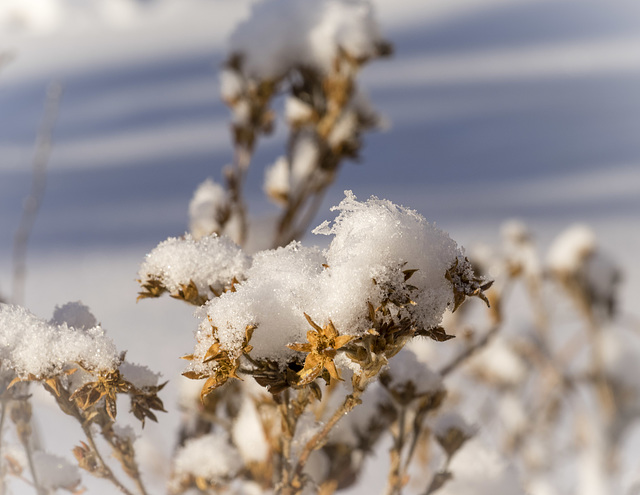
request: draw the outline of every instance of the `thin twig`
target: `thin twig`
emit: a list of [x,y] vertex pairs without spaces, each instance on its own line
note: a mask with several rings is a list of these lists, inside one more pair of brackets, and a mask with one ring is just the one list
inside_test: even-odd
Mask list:
[[449,363],[440,369],[439,373],[443,378],[456,369],[474,354],[486,346],[500,329],[500,325],[495,325],[480,339],[474,344],[468,347],[457,356]]
[[21,436],[20,438],[22,442],[27,459],[28,464],[31,474],[33,481],[33,485],[38,495],[46,495],[46,491],[44,489],[40,484],[34,462],[32,448],[28,444],[28,438],[24,438]]
[[100,470],[104,473],[104,477],[110,481],[125,495],[133,495],[133,493],[124,486],[116,477],[104,460],[96,444],[91,430],[91,426],[85,422],[82,422],[82,429],[94,454],[95,454],[96,458],[100,464]]
[[23,304],[24,299],[26,268],[26,258],[28,243],[35,221],[45,193],[47,176],[46,170],[52,147],[52,137],[57,117],[62,94],[62,86],[58,83],[51,83],[48,87],[42,119],[36,139],[32,170],[32,183],[31,190],[24,202],[22,214],[19,225],[14,238],[12,262],[13,270],[12,301],[16,304]]
[[348,395],[343,402],[341,406],[337,409],[329,420],[320,431],[315,434],[306,444],[299,458],[293,476],[300,477],[312,452],[318,448],[326,438],[331,430],[338,422],[342,418],[356,406],[360,402],[360,398],[364,391],[364,388],[354,388],[353,393]]
[[394,445],[390,452],[391,460],[388,480],[387,495],[401,495],[404,477],[404,472],[402,460],[402,453],[405,443],[405,426],[407,409],[404,405],[401,406],[398,421],[398,430],[397,435],[394,436]]

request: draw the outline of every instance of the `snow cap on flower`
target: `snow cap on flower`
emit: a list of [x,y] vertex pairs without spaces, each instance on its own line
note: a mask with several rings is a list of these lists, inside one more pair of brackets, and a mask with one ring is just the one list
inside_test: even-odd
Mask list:
[[[370,329],[370,306],[375,308],[391,296],[407,302],[394,310],[398,316],[410,319],[419,328],[432,328],[440,323],[444,311],[454,303],[454,284],[446,273],[461,260],[462,252],[448,235],[430,224],[416,212],[374,197],[361,203],[350,191],[335,209],[340,212],[333,225],[326,222],[316,229],[314,233],[334,236],[326,251],[304,247],[295,242],[284,248],[259,252],[254,257],[250,268],[244,272],[246,279],[232,291],[209,301],[200,313],[202,320],[197,336],[197,344],[188,369],[192,376],[201,376],[217,365],[204,357],[210,354],[233,360],[239,359],[249,343],[252,358],[276,361],[283,368],[293,358],[309,360],[309,356],[300,356],[300,350],[314,354],[315,363],[332,373],[334,352],[312,351],[311,337],[319,341],[326,338],[339,347],[350,341],[341,336],[362,336]],[[411,288],[406,283],[407,277],[411,277]]]
[[214,234],[198,239],[187,233],[183,238],[170,238],[162,242],[147,255],[138,273],[139,280],[145,292],[140,293],[140,297],[158,297],[164,290],[177,298],[182,290],[185,299],[190,299],[185,296],[191,284],[196,291],[196,296],[206,299],[213,297],[215,293],[223,291],[233,283],[234,278],[241,280],[250,264],[250,258],[232,241],[226,237],[220,237]]
[[225,211],[228,202],[227,193],[221,185],[208,178],[198,186],[190,202],[189,207],[190,229],[192,236],[197,240],[213,233],[221,233],[222,226],[221,221],[225,215]]
[[374,19],[371,4],[360,0],[268,0],[254,4],[250,18],[239,25],[230,40],[230,52],[240,56],[244,73],[252,79],[279,79],[292,67],[301,66],[309,67],[322,72],[330,70],[337,56],[342,52],[355,59],[365,59],[375,57],[381,50],[382,40],[379,28]]
[[30,375],[40,378],[53,376],[62,372],[66,366],[80,364],[87,369],[96,370],[113,370],[119,365],[119,356],[113,342],[106,336],[104,331],[100,326],[84,329],[69,327],[67,323],[57,324],[49,323],[37,317],[22,307],[14,305],[0,304],[0,361],[4,369],[11,369],[19,377],[26,378]]

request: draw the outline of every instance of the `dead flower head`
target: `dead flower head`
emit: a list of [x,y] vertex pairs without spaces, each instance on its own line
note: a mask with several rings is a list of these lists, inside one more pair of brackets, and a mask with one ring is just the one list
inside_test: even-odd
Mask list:
[[293,350],[307,353],[303,369],[298,374],[300,379],[299,384],[303,386],[309,384],[319,376],[325,369],[330,377],[336,380],[342,380],[335,365],[334,360],[338,350],[355,338],[355,336],[349,335],[340,335],[331,321],[323,328],[318,325],[305,313],[305,317],[314,330],[307,331],[307,338],[308,342],[303,344],[299,343],[289,344],[288,347]]

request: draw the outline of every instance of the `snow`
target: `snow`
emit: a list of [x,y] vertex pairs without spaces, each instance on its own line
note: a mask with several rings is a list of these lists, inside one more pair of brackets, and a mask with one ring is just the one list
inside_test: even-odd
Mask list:
[[197,188],[189,204],[190,231],[194,239],[198,240],[212,233],[220,233],[221,227],[219,220],[222,211],[226,206],[228,201],[227,194],[223,187],[208,177]]
[[197,240],[188,233],[182,238],[170,238],[162,242],[146,256],[140,268],[138,275],[143,284],[152,280],[158,280],[168,289],[171,294],[176,294],[184,287],[188,286],[190,282],[194,283],[200,295],[213,297],[213,290],[220,291],[229,287],[234,277],[239,280],[243,278],[250,262],[248,256],[243,253],[238,246],[226,237],[220,237],[215,234],[210,235]]
[[299,195],[309,183],[314,184],[322,173],[319,169],[320,159],[320,151],[316,136],[312,133],[303,133],[295,141],[291,154],[291,167],[289,181],[290,194],[294,196]]
[[350,108],[341,115],[328,137],[328,143],[333,148],[339,147],[342,144],[347,143],[355,137],[359,127],[358,114]]
[[598,247],[595,232],[585,225],[578,224],[569,227],[556,238],[550,248],[547,258],[547,263],[552,273],[558,277],[561,282],[573,284],[574,288],[579,288],[586,302],[592,306],[595,314],[601,318],[609,319],[618,309],[618,289],[621,278],[621,274],[616,262],[612,259]]
[[157,387],[160,375],[150,370],[147,366],[131,363],[125,361],[119,365],[119,370],[123,378],[137,388],[143,390],[148,388]]
[[232,103],[240,97],[246,89],[245,82],[238,72],[230,69],[224,69],[220,71],[220,93],[223,100],[227,102]]
[[260,462],[265,460],[269,451],[269,446],[266,439],[261,419],[258,412],[256,402],[248,395],[243,398],[240,410],[233,423],[231,435],[234,443],[243,459],[246,463],[255,462]]
[[[200,313],[201,323],[197,336],[195,357],[202,357],[216,341],[234,358],[239,356],[243,347],[247,326],[257,326],[251,341],[253,357],[275,360],[284,365],[295,353],[286,345],[306,341],[306,334],[311,328],[304,314],[308,315],[319,325],[324,326],[332,321],[340,334],[361,335],[369,328],[368,303],[376,307],[382,303],[387,291],[413,298],[417,305],[402,309],[425,329],[439,324],[445,309],[453,303],[453,289],[445,274],[462,254],[455,242],[444,232],[431,225],[416,212],[373,197],[360,203],[351,191],[347,191],[345,199],[334,209],[340,212],[332,226],[327,221],[313,232],[334,237],[324,253],[316,248],[308,248],[294,242],[283,248],[259,252],[253,258],[252,265],[244,274],[246,280],[238,286],[236,292],[228,292],[208,302]],[[416,293],[405,294],[403,269],[418,269],[411,279]],[[163,263],[171,266],[184,261],[185,256],[168,253]],[[208,366],[195,359],[189,365],[189,370],[202,371]]]
[[[373,138],[364,151],[361,167],[344,168],[324,206],[338,203],[341,189],[352,188],[359,197],[377,194],[419,210],[465,244],[481,240],[495,242],[502,220],[515,215],[534,227],[541,247],[571,222],[588,222],[604,247],[626,271],[620,307],[637,317],[637,282],[640,272],[636,254],[640,249],[638,211],[640,188],[638,141],[638,50],[636,1],[512,0],[376,0],[376,7],[385,31],[398,48],[394,59],[367,68],[364,74],[373,99],[392,119],[393,129]],[[220,64],[224,39],[248,13],[248,2],[212,2],[180,0],[164,10],[167,23],[147,11],[132,30],[106,31],[101,22],[82,33],[72,29],[67,36],[19,40],[2,31],[17,58],[0,72],[3,94],[0,101],[3,118],[0,173],[0,230],[6,234],[0,241],[0,291],[7,296],[10,270],[10,244],[26,181],[34,127],[39,118],[43,82],[59,74],[69,84],[49,174],[50,186],[30,244],[27,299],[30,310],[48,320],[53,305],[80,299],[92,307],[121,349],[129,349],[129,356],[179,379],[181,363],[174,357],[191,351],[192,308],[168,299],[136,305],[134,276],[142,256],[160,240],[186,230],[186,209],[195,185],[229,161],[228,122],[224,108],[217,101],[214,65]],[[250,207],[256,211],[269,208],[260,199],[259,168],[282,153],[281,143],[269,143],[258,153],[247,185]],[[370,487],[384,486],[386,454],[365,478]],[[164,445],[169,453],[178,413],[162,418]],[[64,445],[64,428],[58,428],[54,445]],[[56,415],[45,410],[47,425],[56,421]],[[171,381],[165,391],[170,398],[176,395]],[[358,484],[356,494],[369,489]],[[376,485],[375,473],[384,480]]]
[[583,265],[589,256],[595,252],[597,246],[595,233],[586,225],[579,224],[570,227],[558,236],[549,249],[547,257],[547,263],[552,270],[556,270],[560,272],[577,272]]
[[456,412],[450,411],[439,414],[433,422],[432,432],[439,437],[445,437],[448,431],[453,430],[458,431],[468,438],[472,437],[477,433],[478,428],[468,424],[462,416]]
[[450,470],[453,474],[453,478],[444,485],[439,491],[442,495],[486,495],[497,493],[504,495],[525,495],[515,468],[502,458],[497,453],[487,449],[479,439],[475,438],[465,443],[464,447],[457,452],[449,466]]
[[360,1],[326,0],[269,0],[253,5],[250,19],[240,24],[230,38],[230,52],[241,56],[242,72],[252,79],[263,80],[278,80],[293,67],[310,67],[321,72],[329,72],[341,49],[356,59],[373,57],[377,54],[381,36],[370,5]]
[[390,378],[385,383],[385,387],[390,390],[401,390],[411,382],[416,396],[437,392],[443,388],[441,377],[418,359],[413,351],[405,347],[395,356],[390,361],[389,367],[385,374]]
[[[462,253],[456,244],[447,233],[428,223],[423,216],[414,211],[374,197],[360,203],[351,191],[345,191],[346,197],[332,210],[340,212],[332,225],[326,222],[315,229],[312,233],[335,236],[325,254],[330,269],[325,274],[330,288],[323,295],[323,303],[328,309],[328,315],[339,328],[362,328],[362,316],[354,314],[354,309],[369,301],[375,306],[379,303],[381,295],[378,291],[387,284],[392,287],[405,278],[401,270],[416,269],[409,283],[417,288],[415,294],[409,294],[416,304],[406,309],[424,329],[439,325],[445,309],[452,303],[453,294],[451,284],[443,277]],[[372,286],[371,280],[376,279],[377,286]]]
[[281,156],[269,167],[265,171],[264,191],[275,203],[285,203],[290,191],[289,178],[289,164],[287,158],[283,156]]
[[505,255],[510,266],[522,271],[525,277],[532,281],[539,279],[542,275],[542,268],[540,259],[533,241],[533,235],[525,225],[520,220],[509,220],[502,225],[501,232],[504,242]]
[[290,125],[300,125],[309,121],[313,116],[313,107],[300,99],[294,96],[289,95],[285,100],[285,116]]
[[242,467],[242,461],[238,453],[232,446],[224,435],[213,433],[189,440],[176,453],[174,464],[174,475],[179,476],[192,475],[196,477],[200,477],[213,482],[233,477]]
[[484,348],[469,360],[469,366],[472,371],[476,371],[485,377],[498,383],[508,385],[514,386],[523,382],[527,377],[528,370],[524,361],[515,351],[512,344],[505,337],[498,335]]
[[30,375],[40,378],[52,377],[62,372],[68,366],[76,367],[78,363],[90,370],[103,371],[115,369],[119,362],[119,356],[112,340],[105,336],[104,330],[98,325],[86,330],[70,327],[65,323],[58,325],[50,324],[34,315],[20,306],[0,304],[0,360],[3,368],[13,370],[18,377],[26,378]]
[[79,484],[81,480],[79,468],[63,458],[55,455],[40,451],[36,451],[33,457],[36,473],[41,484],[44,488],[49,490],[64,489],[71,491]]
[[[257,253],[250,268],[246,273],[246,281],[239,286],[236,292],[228,292],[208,303],[205,308],[197,337],[196,356],[203,356],[213,343],[211,332],[212,324],[216,329],[215,336],[224,348],[236,357],[241,350],[247,325],[259,325],[254,333],[250,344],[255,347],[251,354],[256,358],[267,358],[284,361],[296,353],[286,347],[289,343],[306,341],[306,332],[311,329],[303,314],[307,301],[317,289],[318,276],[323,268],[324,258],[318,249],[302,247],[299,243],[292,243],[286,247]],[[194,360],[191,365],[197,370],[201,365]]]

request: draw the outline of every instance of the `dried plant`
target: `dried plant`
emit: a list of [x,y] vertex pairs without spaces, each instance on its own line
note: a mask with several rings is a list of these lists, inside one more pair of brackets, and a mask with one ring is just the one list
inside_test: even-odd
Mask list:
[[[367,461],[388,449],[384,493],[457,494],[575,493],[569,489],[549,492],[548,480],[569,479],[586,491],[580,472],[596,473],[608,493],[615,493],[622,440],[640,411],[640,390],[628,369],[636,357],[617,330],[619,272],[599,249],[591,232],[583,227],[567,231],[551,248],[545,264],[538,254],[531,233],[519,223],[506,224],[501,252],[465,254],[451,238],[414,211],[374,197],[361,202],[348,190],[333,222],[325,222],[312,231],[332,238],[325,250],[300,243],[345,159],[357,159],[363,135],[380,121],[357,88],[357,75],[364,64],[391,53],[391,46],[381,36],[367,4],[346,0],[276,0],[255,6],[252,17],[236,29],[221,77],[222,96],[232,113],[233,163],[224,169],[224,186],[207,179],[197,188],[190,205],[190,233],[163,241],[140,264],[138,301],[167,295],[196,307],[199,324],[183,375],[197,385],[184,392],[183,414],[168,481],[169,493],[329,494],[366,483]],[[123,494],[148,494],[136,456],[133,432],[119,425],[118,399],[129,398],[129,412],[143,426],[165,412],[158,374],[126,360],[85,305],[71,303],[57,308],[50,322],[38,318],[19,306],[0,303],[0,494],[25,485],[38,495],[63,491],[83,493],[81,471],[103,480]],[[287,152],[266,170],[265,193],[281,208],[271,237],[251,242],[252,226],[243,194],[244,181],[260,138],[275,126],[274,100],[284,94],[288,136]],[[61,411],[79,423],[82,433],[72,452],[77,465],[42,451],[33,430],[30,387],[43,386]],[[524,331],[510,321],[512,288],[523,285],[533,320]],[[571,335],[555,327],[557,317],[549,294],[556,302],[564,293],[582,326]],[[479,418],[480,426],[469,426],[463,415]],[[49,143],[37,158],[43,170]],[[19,248],[24,253],[29,226]],[[483,304],[462,304],[471,297]]]

